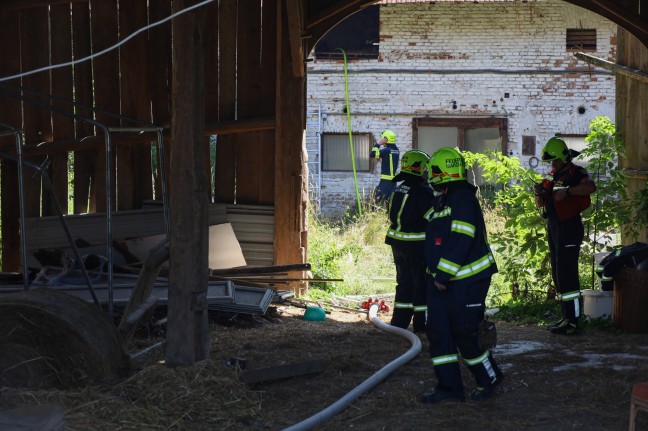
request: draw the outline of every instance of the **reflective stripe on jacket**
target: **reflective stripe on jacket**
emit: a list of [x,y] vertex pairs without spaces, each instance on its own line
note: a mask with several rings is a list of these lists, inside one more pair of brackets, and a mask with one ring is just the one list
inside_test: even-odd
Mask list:
[[450,190],[446,196],[443,206],[427,213],[425,217],[430,220],[426,228],[425,254],[428,273],[441,283],[449,281],[474,278],[476,280],[484,278],[498,272],[495,260],[486,239],[486,230],[483,218],[483,214],[474,192],[474,187],[466,182],[457,182],[448,186]]

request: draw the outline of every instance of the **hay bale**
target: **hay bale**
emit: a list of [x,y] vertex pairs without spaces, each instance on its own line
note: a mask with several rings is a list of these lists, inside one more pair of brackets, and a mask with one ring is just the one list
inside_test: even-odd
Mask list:
[[124,375],[128,367],[128,358],[120,344],[117,329],[105,313],[94,305],[51,288],[40,288],[0,298],[0,334],[4,334],[0,339],[0,385],[16,387],[43,388],[53,387],[64,388],[109,381]]

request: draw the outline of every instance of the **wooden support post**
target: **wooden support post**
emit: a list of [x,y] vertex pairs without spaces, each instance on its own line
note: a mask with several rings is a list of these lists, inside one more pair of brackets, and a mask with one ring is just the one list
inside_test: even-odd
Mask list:
[[[275,242],[274,249],[276,265],[302,263],[306,261],[306,247],[307,179],[304,134],[305,77],[293,75],[293,70],[289,26],[285,1],[279,0],[277,14],[277,62],[276,106],[275,195]],[[291,286],[297,292],[305,289],[306,283],[296,283]]]
[[[648,107],[645,102],[648,98],[648,80],[636,79],[637,76],[648,76],[648,49],[635,37],[627,31],[619,27],[618,32],[618,48],[617,61],[626,65],[631,69],[635,69],[639,75],[635,74],[631,76],[624,74],[618,75],[616,81],[616,127],[625,144],[625,157],[620,160],[621,166],[626,170],[644,171],[648,169],[648,127],[645,122],[648,115]],[[627,191],[629,196],[646,189],[646,180],[639,175],[627,177],[626,182]],[[648,229],[644,227],[640,230],[638,239],[622,234],[622,244],[631,244],[637,240],[644,242],[648,240]]]
[[[200,8],[177,17],[173,22],[172,110],[171,133],[170,193],[170,214],[171,218],[168,323],[166,358],[168,366],[189,365],[209,357],[209,330],[206,299],[208,280],[208,200],[210,185],[203,158],[204,134],[204,71],[202,42],[204,26],[204,11]],[[196,2],[189,0],[178,0],[173,3],[174,11],[181,10]]]

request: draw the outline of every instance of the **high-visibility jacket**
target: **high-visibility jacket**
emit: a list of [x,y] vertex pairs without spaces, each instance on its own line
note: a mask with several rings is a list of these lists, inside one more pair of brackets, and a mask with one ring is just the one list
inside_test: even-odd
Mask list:
[[403,182],[399,184],[391,196],[389,203],[389,216],[391,223],[386,236],[385,242],[390,245],[397,245],[406,246],[417,243],[422,244],[425,239],[425,228],[427,224],[427,219],[423,216],[434,206],[435,198],[432,190],[424,178],[409,174],[401,173],[405,178]]
[[370,154],[370,158],[376,158],[381,160],[381,180],[392,180],[395,175],[398,168],[399,156],[399,148],[394,144],[387,144],[382,150],[379,145],[375,144]]
[[445,285],[448,281],[463,280],[481,280],[497,272],[497,266],[486,237],[486,230],[481,207],[475,195],[476,188],[465,181],[448,183],[448,192],[438,206],[425,215],[429,222],[426,228],[425,254],[427,271],[437,281]]

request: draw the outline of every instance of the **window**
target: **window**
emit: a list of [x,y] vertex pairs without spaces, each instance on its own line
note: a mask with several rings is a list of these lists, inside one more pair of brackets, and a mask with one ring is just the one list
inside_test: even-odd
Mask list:
[[[455,147],[475,153],[483,153],[488,150],[497,151],[507,154],[507,119],[503,118],[417,118],[413,120],[414,134],[414,147],[431,154],[441,147]],[[479,169],[470,169],[469,178],[471,183],[479,185],[483,184],[482,175]]]
[[377,59],[379,52],[379,6],[370,6],[352,15],[337,25],[324,35],[324,37],[315,45],[315,57],[318,59],[343,59],[343,53],[337,48],[342,48],[346,52],[347,60],[358,60]]
[[527,156],[535,156],[536,154],[536,145],[537,141],[535,136],[522,136],[522,155]]
[[596,51],[597,46],[596,39],[596,29],[567,29],[566,44],[566,49],[569,51]]
[[[353,168],[348,134],[324,134],[322,137],[322,171],[352,171]],[[368,134],[353,134],[352,137],[356,167],[356,171],[363,171],[368,172],[370,168],[370,161],[369,154],[374,141],[373,135]]]

